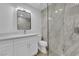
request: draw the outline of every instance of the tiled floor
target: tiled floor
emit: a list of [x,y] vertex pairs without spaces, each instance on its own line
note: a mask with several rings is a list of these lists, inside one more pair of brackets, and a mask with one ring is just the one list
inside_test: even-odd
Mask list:
[[48,55],[41,52],[39,50],[36,56],[46,56]]

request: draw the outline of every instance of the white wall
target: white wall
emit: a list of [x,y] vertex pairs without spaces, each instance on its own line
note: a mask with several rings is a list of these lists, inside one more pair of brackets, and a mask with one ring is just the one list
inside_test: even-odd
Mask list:
[[32,29],[31,30],[27,30],[27,33],[41,33],[41,12],[39,10],[35,9],[32,7],[26,4],[0,4],[0,33],[12,33],[16,32],[14,33],[18,32],[23,33],[23,31],[21,31],[17,30],[17,20],[16,7],[21,7],[26,9],[30,11],[31,11],[32,15],[31,16],[31,27]]
[[0,33],[2,33],[11,32],[12,30],[12,26],[13,16],[13,12],[12,14],[13,10],[12,12],[12,7],[9,6],[5,4],[0,4]]

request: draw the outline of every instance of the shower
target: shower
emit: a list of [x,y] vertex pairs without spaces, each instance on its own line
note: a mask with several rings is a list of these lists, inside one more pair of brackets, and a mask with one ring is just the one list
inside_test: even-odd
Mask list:
[[47,9],[46,7],[43,11],[42,9],[42,18],[43,22],[42,20],[43,30],[43,34],[44,40],[47,39],[48,45],[48,55],[55,56],[63,56],[61,55],[70,56],[74,56],[79,55],[79,39],[78,41],[79,37],[79,34],[78,36],[79,32],[79,19],[78,21],[79,17],[79,4],[73,3],[47,3]]

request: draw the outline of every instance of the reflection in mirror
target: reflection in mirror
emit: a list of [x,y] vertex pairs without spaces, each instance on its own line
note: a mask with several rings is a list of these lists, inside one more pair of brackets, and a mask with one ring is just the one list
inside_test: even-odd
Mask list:
[[27,30],[30,30],[31,28],[31,13],[29,13],[24,10],[17,10],[17,29],[20,30],[25,30],[23,31]]

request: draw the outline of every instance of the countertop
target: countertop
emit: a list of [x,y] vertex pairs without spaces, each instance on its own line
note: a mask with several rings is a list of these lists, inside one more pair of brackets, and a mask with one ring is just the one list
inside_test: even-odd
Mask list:
[[35,35],[40,36],[41,36],[41,35],[37,33],[32,33],[34,34],[22,34],[14,35],[10,35],[6,36],[8,35],[4,36],[1,36],[0,39],[1,40],[11,39],[20,38],[26,37],[37,36]]

